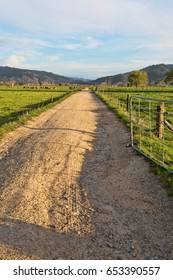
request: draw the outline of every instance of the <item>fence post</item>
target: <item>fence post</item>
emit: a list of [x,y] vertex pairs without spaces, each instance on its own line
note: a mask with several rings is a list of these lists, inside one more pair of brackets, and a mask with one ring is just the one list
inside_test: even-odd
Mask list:
[[129,102],[130,96],[131,95],[127,94],[126,105],[126,109],[128,113],[129,110]]
[[159,139],[163,139],[163,130],[164,126],[163,128],[164,124],[164,106],[163,104],[158,106],[157,105],[156,120],[156,134]]
[[129,99],[130,111],[130,120],[131,134],[131,138],[130,136],[131,140],[131,145],[133,148],[134,143],[133,138],[133,120],[132,113],[133,115],[132,108],[133,110],[132,103],[132,95]]

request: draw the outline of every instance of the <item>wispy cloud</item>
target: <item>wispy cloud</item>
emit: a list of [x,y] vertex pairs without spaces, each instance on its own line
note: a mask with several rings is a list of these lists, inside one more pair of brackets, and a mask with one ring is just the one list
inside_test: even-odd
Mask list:
[[55,62],[59,61],[61,57],[61,55],[50,55],[52,56],[47,56],[47,60],[54,63]]
[[82,39],[79,41],[78,39],[78,43],[68,43],[57,46],[57,47],[62,48],[68,50],[77,50],[82,49],[80,50],[89,49],[94,49],[100,46],[102,43],[101,41],[96,39],[92,37],[87,37],[86,39]]
[[91,37],[88,37],[86,41],[85,49],[86,48],[91,49],[99,47],[102,43],[100,40],[95,39]]
[[82,48],[82,45],[78,44],[70,43],[62,45],[59,46],[59,48],[62,48],[68,50],[76,50]]

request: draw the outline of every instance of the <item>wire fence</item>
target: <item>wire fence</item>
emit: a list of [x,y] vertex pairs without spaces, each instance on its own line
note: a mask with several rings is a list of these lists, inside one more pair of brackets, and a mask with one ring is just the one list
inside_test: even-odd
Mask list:
[[130,96],[129,100],[130,110],[131,136],[131,144],[133,148],[161,166],[173,173],[173,100],[166,100],[151,98],[140,96]]

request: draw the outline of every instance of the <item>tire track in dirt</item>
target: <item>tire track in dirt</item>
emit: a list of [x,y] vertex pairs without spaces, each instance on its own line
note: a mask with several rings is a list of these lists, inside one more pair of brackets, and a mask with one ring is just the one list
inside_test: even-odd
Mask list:
[[6,136],[0,145],[0,193],[1,197],[0,212],[0,259],[7,259],[153,259],[162,259],[173,258],[173,203],[172,198],[168,198],[164,188],[164,184],[159,177],[151,173],[147,162],[142,158],[135,155],[131,148],[125,147],[129,140],[129,134],[117,118],[110,112],[100,100],[87,89],[76,94],[43,114],[27,125]]

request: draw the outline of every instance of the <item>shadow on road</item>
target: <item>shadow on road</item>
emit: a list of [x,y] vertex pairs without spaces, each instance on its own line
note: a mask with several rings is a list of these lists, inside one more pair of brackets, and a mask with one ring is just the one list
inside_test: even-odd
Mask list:
[[[53,229],[47,229],[41,226],[24,222],[19,220],[7,218],[0,218],[0,244],[3,245],[8,246],[17,252],[23,256],[28,259],[74,259],[80,257],[81,259],[86,257],[83,254],[84,252],[80,250],[80,246],[84,247],[84,243],[82,242],[82,238],[76,236],[71,234],[59,234]],[[88,248],[86,246],[85,251],[86,256]],[[77,241],[78,247],[75,246]],[[2,260],[3,255],[1,255]]]

